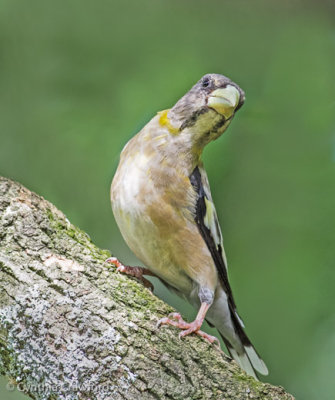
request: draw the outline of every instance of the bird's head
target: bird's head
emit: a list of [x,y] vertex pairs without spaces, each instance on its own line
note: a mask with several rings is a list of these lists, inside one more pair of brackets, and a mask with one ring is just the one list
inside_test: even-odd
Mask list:
[[220,136],[228,126],[234,116],[235,112],[243,105],[245,98],[243,90],[235,83],[225,76],[217,74],[205,74],[173,107],[168,112],[165,117],[174,134],[179,135],[187,135],[194,145],[201,150],[206,144]]

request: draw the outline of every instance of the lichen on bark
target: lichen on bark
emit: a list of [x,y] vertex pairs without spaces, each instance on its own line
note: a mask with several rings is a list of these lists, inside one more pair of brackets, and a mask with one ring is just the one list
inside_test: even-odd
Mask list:
[[37,400],[54,399],[70,400],[79,399],[184,399],[265,399],[288,400],[294,398],[281,388],[258,382],[247,376],[232,360],[194,335],[179,341],[173,327],[156,328],[157,320],[174,310],[134,280],[117,273],[103,261],[111,254],[94,246],[86,233],[72,225],[63,214],[50,203],[17,183],[0,176],[0,372],[24,389],[29,396]]

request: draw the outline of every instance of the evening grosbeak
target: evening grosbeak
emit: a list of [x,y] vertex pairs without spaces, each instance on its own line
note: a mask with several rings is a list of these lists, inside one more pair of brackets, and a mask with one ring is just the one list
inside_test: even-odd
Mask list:
[[205,145],[222,135],[229,125],[236,112],[243,104],[245,96],[239,86],[226,77],[218,74],[206,74],[170,109],[157,113],[138,134],[129,141],[122,151],[119,164],[111,186],[111,199],[114,216],[125,241],[138,258],[143,262],[146,268],[125,267],[115,259],[111,260],[118,266],[118,270],[141,278],[143,274],[155,275],[171,290],[186,299],[199,310],[196,319],[191,323],[185,322],[177,312],[162,319],[159,324],[169,324],[182,329],[180,337],[194,332],[213,343],[215,338],[200,330],[204,319],[217,328],[223,339],[230,354],[249,375],[256,377],[255,370],[266,376],[268,372],[266,365],[258,355],[244,331],[244,325],[237,313],[227,273],[227,262],[223,246],[222,236],[206,173],[201,158]]

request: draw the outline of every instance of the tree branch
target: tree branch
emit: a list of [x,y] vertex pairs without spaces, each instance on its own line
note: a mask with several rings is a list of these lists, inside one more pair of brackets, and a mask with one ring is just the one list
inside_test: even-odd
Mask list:
[[174,310],[134,280],[117,273],[103,261],[111,254],[96,247],[85,233],[72,225],[61,212],[48,202],[17,183],[0,177],[0,371],[33,398],[38,399],[213,399],[263,399],[290,400],[294,399],[281,388],[258,382],[244,373],[234,362],[214,348],[193,335],[178,341],[175,329],[170,327],[156,328],[157,320]]

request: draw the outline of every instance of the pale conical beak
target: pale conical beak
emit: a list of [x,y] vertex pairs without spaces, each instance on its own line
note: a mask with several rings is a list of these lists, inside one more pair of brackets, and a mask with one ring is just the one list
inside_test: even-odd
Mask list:
[[233,114],[235,110],[239,103],[240,97],[240,93],[233,85],[228,85],[224,88],[220,88],[213,91],[210,95],[208,99],[208,107],[212,108],[220,114],[226,118],[230,118]]

